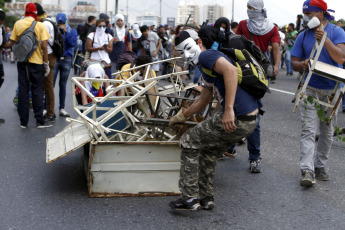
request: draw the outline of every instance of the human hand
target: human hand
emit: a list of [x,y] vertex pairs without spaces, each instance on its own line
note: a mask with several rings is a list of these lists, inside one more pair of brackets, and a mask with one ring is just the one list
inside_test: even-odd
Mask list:
[[183,111],[186,109],[182,108],[181,108],[179,112],[174,116],[170,118],[169,123],[169,127],[172,128],[176,125],[174,124],[182,123],[186,121],[186,119],[183,114]]
[[309,59],[305,59],[307,60],[302,61],[303,70],[306,71],[308,70],[308,67]]
[[50,71],[49,62],[48,63],[44,63],[44,76],[47,77],[48,76]]
[[235,115],[233,109],[226,109],[223,115],[223,117],[222,121],[223,127],[226,132],[233,132],[237,128],[235,124]]
[[274,76],[277,76],[279,73],[279,66],[274,66]]
[[321,40],[324,35],[324,30],[322,30],[319,28],[318,28],[315,33],[315,38],[320,41],[321,41]]

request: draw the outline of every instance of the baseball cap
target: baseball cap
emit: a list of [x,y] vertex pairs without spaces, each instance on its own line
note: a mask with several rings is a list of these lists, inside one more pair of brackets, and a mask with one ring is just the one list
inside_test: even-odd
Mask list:
[[62,13],[58,13],[56,17],[56,22],[59,24],[66,24],[67,19],[66,14]]

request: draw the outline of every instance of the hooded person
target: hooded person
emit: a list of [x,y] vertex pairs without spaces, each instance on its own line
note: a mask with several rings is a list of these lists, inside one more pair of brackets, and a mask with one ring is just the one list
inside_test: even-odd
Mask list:
[[[87,69],[81,76],[83,76],[84,74],[85,79],[90,79],[90,81],[86,81],[82,83],[83,84],[84,83],[85,87],[93,96],[98,97],[102,97],[105,95],[103,91],[103,84],[106,89],[110,86],[110,82],[104,82],[92,81],[92,79],[108,79],[108,77],[105,73],[104,69],[103,68],[100,63],[94,63],[96,64],[91,64]],[[88,101],[87,97],[87,95],[85,92],[81,91],[82,100],[82,104],[84,105],[91,101],[90,97]]]
[[[280,44],[281,39],[280,38],[278,28],[271,22],[267,18],[267,12],[264,6],[263,0],[247,0],[247,9],[248,19],[240,21],[238,27],[236,34],[240,35],[244,35],[247,39],[252,40],[260,49],[265,54],[268,50],[268,46],[271,45],[273,52],[273,57],[271,57],[273,64],[273,72],[267,77],[272,81],[274,81],[279,72],[280,62],[281,61]],[[252,134],[247,137],[247,147],[249,154],[249,162],[250,164],[249,169],[251,173],[258,173],[262,172],[261,158],[260,123],[260,118],[258,124]],[[236,151],[234,147],[233,149],[226,151],[231,154]]]
[[174,128],[176,124],[183,124],[187,118],[204,109],[210,102],[215,95],[222,107],[214,114],[208,117],[196,126],[187,130],[180,139],[181,155],[181,165],[179,182],[179,186],[181,193],[181,198],[170,202],[169,205],[172,209],[179,210],[198,210],[202,209],[210,210],[215,207],[214,198],[214,189],[213,182],[217,160],[228,146],[235,143],[252,132],[258,121],[258,101],[251,95],[238,85],[238,73],[237,68],[233,65],[228,57],[219,51],[211,49],[215,44],[220,42],[219,37],[220,31],[216,28],[211,26],[201,27],[198,33],[199,38],[196,43],[189,34],[184,31],[179,34],[175,40],[176,47],[182,58],[186,59],[189,63],[197,66],[201,72],[203,77],[203,86],[200,96],[193,103],[190,107],[186,109],[182,108],[176,115],[170,118],[169,127]]
[[72,62],[74,55],[74,48],[77,43],[77,37],[78,39],[77,31],[69,26],[67,21],[67,17],[65,13],[58,13],[56,17],[56,21],[58,25],[59,31],[62,35],[64,43],[64,52],[60,58],[56,63],[54,70],[54,87],[56,82],[59,74],[59,115],[63,117],[68,117],[71,115],[65,110],[66,88],[70,71],[72,66]]
[[132,50],[138,57],[140,53],[139,50],[140,52],[140,50],[138,42],[142,35],[142,33],[141,33],[139,25],[136,23],[134,24],[133,24],[131,32],[132,40]]
[[250,32],[256,35],[264,35],[271,31],[274,27],[274,25],[271,21],[267,19],[267,11],[264,7],[264,5],[263,0],[249,0],[247,4],[248,6],[252,8],[253,9],[247,9],[247,13],[249,18],[247,21],[248,28]]
[[132,51],[132,38],[131,33],[127,30],[125,28],[124,17],[122,14],[119,14],[115,15],[115,23],[113,41],[113,49],[109,56],[111,60],[112,64],[112,72],[117,72],[117,63],[119,55],[126,51]]
[[[327,3],[322,0],[308,0],[303,3],[302,10],[305,18],[309,21],[307,30],[301,32],[297,38],[291,51],[292,59],[292,66],[295,71],[306,71],[309,73],[308,63],[311,52],[316,41],[321,41],[326,31],[327,33],[327,39],[318,60],[329,65],[341,68],[345,60],[345,33],[343,29],[329,22],[334,18],[329,13]],[[326,169],[326,164],[330,155],[333,139],[334,128],[337,118],[338,111],[335,111],[334,116],[329,124],[318,116],[319,111],[315,107],[313,103],[304,103],[300,109],[301,128],[300,137],[300,166],[301,174],[300,185],[304,187],[309,187],[316,184],[315,178],[322,181],[326,181],[330,180],[330,176]],[[337,83],[336,81],[326,78],[316,74],[312,74],[306,92],[306,97],[312,97],[328,103],[329,97],[324,95],[332,95],[336,99],[340,92],[340,88],[335,90]],[[319,128],[320,134],[317,147],[315,141],[315,134]]]
[[217,19],[214,25],[214,27],[218,29],[223,33],[225,38],[226,38],[232,34],[230,27],[230,22],[227,17],[222,17]]

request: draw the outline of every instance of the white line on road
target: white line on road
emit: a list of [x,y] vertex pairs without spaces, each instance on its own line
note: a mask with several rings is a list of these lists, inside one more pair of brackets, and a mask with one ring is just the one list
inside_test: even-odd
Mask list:
[[287,94],[291,95],[295,95],[295,93],[290,92],[286,91],[273,88],[270,87],[269,89],[275,91]]

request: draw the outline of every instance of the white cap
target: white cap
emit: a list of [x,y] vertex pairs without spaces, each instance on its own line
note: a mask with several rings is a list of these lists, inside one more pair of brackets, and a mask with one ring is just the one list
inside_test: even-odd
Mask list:
[[133,31],[132,35],[135,39],[139,39],[142,35],[142,34],[141,32],[138,24],[134,24],[133,27]]

